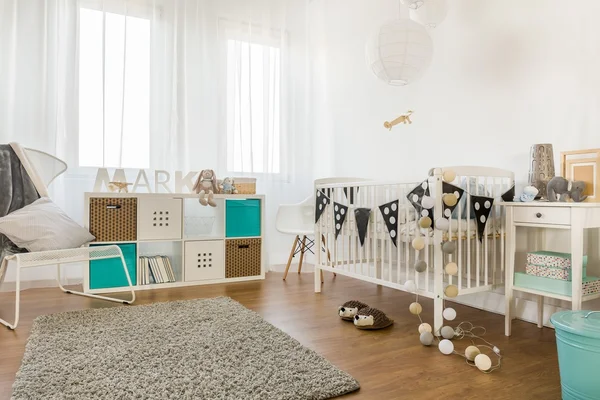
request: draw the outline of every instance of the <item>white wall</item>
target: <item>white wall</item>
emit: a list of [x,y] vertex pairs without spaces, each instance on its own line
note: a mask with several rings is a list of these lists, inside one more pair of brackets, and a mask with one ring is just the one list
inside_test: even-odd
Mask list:
[[[311,36],[318,38],[312,51],[320,56],[314,59],[315,102],[321,107],[314,121],[317,140],[322,140],[334,163],[333,174],[340,176],[354,176],[398,180],[423,180],[430,168],[454,165],[478,165],[505,168],[515,172],[518,190],[527,183],[529,149],[533,143],[553,143],[557,173],[560,167],[559,151],[600,147],[600,28],[597,18],[600,13],[600,2],[592,0],[561,1],[539,0],[454,0],[448,1],[449,12],[444,22],[430,33],[435,44],[432,65],[421,80],[404,87],[392,87],[376,79],[365,64],[365,42],[368,35],[383,22],[399,17],[398,0],[319,0],[312,3],[312,12],[319,18],[311,22]],[[489,294],[462,298],[468,303],[500,313],[504,310],[503,295]],[[391,132],[383,128],[383,122],[397,117],[408,109],[414,110],[413,125],[397,125]],[[536,310],[523,301],[518,307],[521,317],[534,320]],[[597,259],[598,235],[590,237],[593,258]],[[549,237],[557,245],[561,239]]]

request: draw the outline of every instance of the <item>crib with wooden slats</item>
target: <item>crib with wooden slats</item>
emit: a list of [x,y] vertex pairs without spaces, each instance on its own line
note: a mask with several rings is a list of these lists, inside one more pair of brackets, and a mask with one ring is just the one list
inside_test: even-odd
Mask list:
[[[514,186],[514,173],[505,170],[483,167],[461,166],[431,170],[428,178],[422,182],[398,183],[341,179],[334,182],[330,180],[315,180],[316,213],[321,203],[322,211],[315,225],[315,235],[318,249],[315,266],[315,292],[322,291],[322,270],[405,291],[414,283],[417,295],[434,299],[434,331],[441,329],[443,322],[443,304],[446,288],[452,284],[458,291],[458,296],[491,290],[503,284],[506,240],[503,208],[500,204],[503,195],[508,195]],[[424,228],[419,225],[421,217],[428,214],[409,200],[419,184],[427,187],[434,208],[428,210],[434,227]],[[450,185],[464,190],[450,214],[443,202],[444,188],[449,189],[443,178],[445,170],[457,175]],[[488,198],[490,208],[488,216],[478,219],[486,222],[482,235],[478,233],[477,217],[481,197]],[[364,220],[359,219],[363,240],[361,245],[356,217],[357,209],[370,210],[365,235]],[[380,206],[392,203],[397,200],[393,218],[394,226],[389,225],[391,219]],[[421,237],[426,245],[418,251],[412,241],[417,237]],[[446,273],[445,266],[452,262],[458,267],[454,275]],[[450,253],[444,251],[443,244],[450,241],[454,242],[456,248]],[[427,268],[419,273],[414,265],[418,260],[426,262]]]

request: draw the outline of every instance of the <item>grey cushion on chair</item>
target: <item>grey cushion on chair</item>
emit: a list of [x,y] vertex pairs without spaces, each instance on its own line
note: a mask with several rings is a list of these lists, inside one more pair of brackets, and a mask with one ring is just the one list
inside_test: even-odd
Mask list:
[[74,221],[48,198],[42,197],[31,204],[0,218],[0,233],[5,235],[18,246],[32,252],[41,251],[77,248],[94,240],[94,236]]
[[[0,149],[0,217],[3,217],[32,203],[40,197],[33,183],[22,165],[20,160],[12,148],[9,144],[1,144]],[[20,248],[4,235],[0,233],[0,254],[2,258],[9,253],[16,253],[25,252],[27,249]]]

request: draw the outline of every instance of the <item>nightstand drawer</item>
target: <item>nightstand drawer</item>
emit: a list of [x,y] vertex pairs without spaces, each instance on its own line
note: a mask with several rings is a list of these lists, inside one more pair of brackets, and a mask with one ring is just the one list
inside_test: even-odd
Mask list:
[[514,207],[514,222],[562,225],[570,225],[571,221],[570,216],[571,212],[570,207],[538,207],[533,206],[529,207]]

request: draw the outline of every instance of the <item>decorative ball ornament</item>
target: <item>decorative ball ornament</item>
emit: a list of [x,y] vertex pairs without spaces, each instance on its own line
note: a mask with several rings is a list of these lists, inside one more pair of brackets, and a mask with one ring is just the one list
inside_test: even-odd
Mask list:
[[422,311],[422,307],[418,302],[414,302],[410,304],[409,309],[410,312],[415,315],[419,315]]
[[449,183],[455,180],[456,177],[456,173],[452,170],[444,170],[442,174],[442,178],[445,182]]
[[418,330],[420,334],[422,334],[426,332],[432,332],[432,328],[430,324],[426,323],[421,323],[419,326]]
[[440,333],[444,339],[451,339],[453,338],[455,333],[452,327],[448,326],[443,326]]
[[433,343],[434,337],[432,333],[430,332],[424,332],[420,334],[420,341],[423,345],[428,346],[429,346]]
[[430,228],[432,223],[432,219],[429,217],[421,217],[419,220],[419,226],[424,229]]
[[442,244],[442,251],[447,254],[454,253],[456,250],[456,243],[453,241],[448,241]]
[[457,296],[458,294],[458,290],[457,286],[453,285],[449,285],[445,288],[444,292],[447,297],[453,298]]
[[453,343],[449,340],[448,339],[444,339],[439,342],[438,347],[441,352],[445,355],[449,355],[450,354],[454,351],[454,347]]
[[465,357],[470,361],[474,361],[475,357],[479,355],[480,353],[480,351],[478,347],[471,345],[472,346],[468,346],[465,350]]
[[407,280],[404,284],[404,286],[405,290],[412,293],[416,291],[417,289],[415,282],[411,280]]
[[435,223],[435,228],[442,231],[448,231],[450,224],[448,219],[446,218],[438,218]]
[[424,4],[424,0],[401,0],[401,3],[409,8],[414,10],[419,8],[420,7]]
[[415,263],[415,270],[420,273],[426,271],[427,267],[427,263],[423,260],[417,260]]
[[445,266],[445,270],[446,274],[453,276],[457,275],[458,271],[458,267],[456,263],[454,262],[450,262]]
[[422,238],[424,237],[416,237],[412,242],[412,247],[416,250],[422,250],[425,246],[425,240]]
[[453,193],[447,193],[449,194],[444,194],[443,199],[444,204],[449,207],[452,207],[456,205],[458,200],[455,194]]
[[411,9],[410,12],[411,19],[412,19],[428,28],[435,28],[444,20],[447,14],[447,7],[446,0],[426,0],[424,4],[417,9]]
[[475,357],[474,361],[477,368],[482,371],[487,371],[491,368],[492,364],[492,362],[490,358],[485,354],[479,354]]
[[453,321],[456,318],[457,314],[454,308],[449,307],[443,310],[443,318],[449,321]]
[[431,63],[433,51],[433,42],[424,26],[410,19],[406,18],[391,21],[383,24],[371,35],[366,44],[366,62],[369,69],[374,73],[376,77],[390,85],[403,86],[416,81],[420,78]]
[[425,195],[424,195],[421,200],[421,206],[426,209],[430,209],[434,207],[435,206],[435,202],[433,198],[429,196]]

